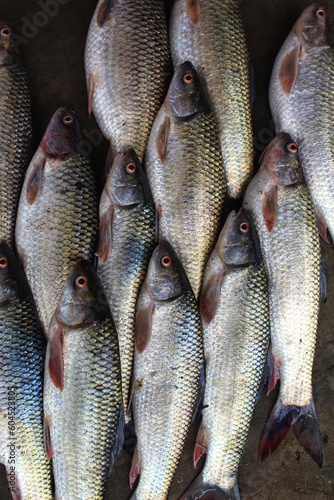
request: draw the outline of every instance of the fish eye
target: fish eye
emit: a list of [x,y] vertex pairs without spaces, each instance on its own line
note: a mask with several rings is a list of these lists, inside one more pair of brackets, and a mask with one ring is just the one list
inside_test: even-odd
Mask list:
[[75,280],[75,285],[79,288],[85,288],[88,284],[88,279],[84,276],[78,276]]
[[322,9],[318,9],[316,12],[316,16],[320,19],[322,19],[326,18],[326,12]]
[[9,37],[11,35],[11,31],[10,29],[6,27],[7,28],[4,28],[0,31],[1,35],[1,36],[5,37]]
[[241,232],[242,233],[246,234],[250,232],[250,224],[247,222],[242,222],[241,224],[240,222],[239,229]]
[[8,259],[5,257],[1,257],[0,260],[0,268],[6,268],[8,265]]
[[163,256],[161,260],[161,265],[166,268],[170,267],[172,263],[172,261],[170,257],[171,256],[165,255],[167,256]]
[[63,123],[66,125],[72,124],[74,120],[72,115],[68,114],[63,117]]
[[298,147],[296,143],[294,142],[290,142],[292,143],[287,144],[287,151],[291,153],[297,153],[298,151]]
[[192,74],[190,73],[186,73],[183,77],[183,82],[187,84],[188,84],[192,83],[194,79]]
[[137,169],[136,164],[132,162],[130,163],[128,163],[125,168],[127,173],[131,174],[135,173]]

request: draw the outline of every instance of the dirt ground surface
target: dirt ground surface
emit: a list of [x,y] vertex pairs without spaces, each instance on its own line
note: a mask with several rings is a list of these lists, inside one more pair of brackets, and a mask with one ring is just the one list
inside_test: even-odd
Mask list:
[[[62,104],[69,104],[77,111],[86,137],[91,145],[93,136],[92,158],[97,170],[102,172],[108,145],[98,132],[98,128],[94,119],[88,117],[83,57],[86,34],[97,0],[55,0],[59,8],[50,15],[42,15],[44,0],[0,0],[0,18],[13,21],[22,40],[22,46],[30,79],[35,140],[37,146],[53,112]],[[272,394],[268,397],[263,395],[255,411],[250,431],[240,465],[239,486],[243,500],[325,500],[334,498],[334,266],[334,252],[332,247],[322,244],[326,268],[328,296],[327,302],[321,306],[317,347],[314,366],[314,399],[325,450],[325,462],[321,471],[299,445],[292,431],[272,456],[262,464],[257,463],[257,449],[260,435],[276,396]],[[269,80],[275,57],[294,23],[304,8],[311,3],[307,0],[244,0],[241,5],[251,59],[255,74],[257,97],[253,110],[256,156],[257,160],[264,148],[275,135],[270,113],[267,96]],[[192,465],[192,454],[198,421],[192,428],[169,494],[168,500],[176,500],[197,474]],[[125,500],[130,498],[131,494],[128,484],[128,476],[132,457],[123,450],[116,462],[112,475],[108,483],[105,499]],[[7,500],[11,498],[7,488],[4,469],[1,465],[0,474],[0,500]],[[334,5],[329,8],[334,20]],[[165,2],[168,12],[172,2]]]

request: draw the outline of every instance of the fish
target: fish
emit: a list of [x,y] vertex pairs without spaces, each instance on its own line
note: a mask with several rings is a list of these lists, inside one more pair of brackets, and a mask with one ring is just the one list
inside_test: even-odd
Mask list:
[[0,21],[0,85],[1,89],[0,104],[0,226],[0,240],[5,240],[13,251],[14,247],[15,223],[20,194],[26,169],[28,165],[32,142],[32,129],[29,87],[27,74],[23,59],[16,42],[16,34],[13,25],[5,21]]
[[[147,178],[138,157],[133,149],[125,148],[117,154],[103,191],[100,202],[100,221],[99,240],[97,253],[98,259],[98,273],[108,300],[118,335],[121,360],[122,385],[124,408],[128,409],[129,395],[132,371],[135,336],[135,312],[138,293],[144,281],[150,258],[156,245],[155,234],[155,209]],[[126,414],[125,419],[128,423],[130,415]]]
[[167,498],[169,488],[182,453],[185,441],[191,422],[197,397],[203,360],[202,331],[197,303],[183,267],[170,244],[163,239],[153,251],[145,281],[138,296],[135,333],[136,337],[133,378],[132,405],[137,442],[130,473],[130,484],[132,488],[139,474],[139,483],[132,496],[132,500],[162,500]]
[[9,490],[14,500],[36,500],[53,500],[51,466],[44,451],[43,432],[43,384],[45,353],[45,342],[32,297],[26,278],[17,258],[6,242],[3,239],[0,243],[0,342],[1,346],[0,365],[0,461],[5,467]]
[[325,241],[329,242],[329,235],[334,241],[334,141],[332,131],[332,125],[334,118],[334,105],[332,97],[332,91],[334,84],[334,43],[330,33],[330,26],[328,12],[323,2],[315,2],[305,9],[297,21],[282,47],[277,55],[271,77],[269,95],[271,109],[277,132],[284,131],[290,134],[294,141],[298,143],[300,159],[305,180],[311,194],[315,207],[320,234]]
[[51,332],[47,349],[45,366],[44,407],[44,425],[45,445],[48,458],[52,460],[55,485],[55,499],[60,500],[102,500],[109,471],[112,469],[114,459],[122,447],[124,415],[122,397],[119,352],[116,330],[111,315],[107,300],[96,272],[88,261],[80,260],[70,272],[62,293],[58,306],[52,319]]
[[244,30],[238,0],[216,0],[209,2],[198,0],[179,0],[174,3],[171,15],[170,26],[170,40],[172,57],[174,68],[185,61],[189,61],[194,65],[204,89],[210,106],[217,122],[227,182],[227,191],[230,198],[239,199],[243,197],[246,188],[253,175],[253,135],[251,117],[249,65],[249,59]]
[[243,205],[254,225],[258,235],[268,282],[271,344],[272,355],[271,374],[268,391],[272,390],[280,378],[280,386],[277,400],[262,434],[259,447],[259,462],[263,461],[268,455],[270,450],[273,452],[292,426],[299,442],[321,468],[323,461],[323,447],[313,399],[312,382],[312,372],[316,342],[320,301],[321,257],[319,234],[317,228],[314,207],[310,194],[303,181],[303,177],[298,155],[298,145],[288,133],[280,133],[273,139],[264,152],[259,170],[247,188]]
[[79,259],[93,260],[98,228],[98,200],[95,176],[89,157],[81,152],[82,143],[78,119],[74,111],[69,108],[61,107],[53,115],[40,144],[27,170],[20,198],[16,226],[16,250],[25,270],[36,304],[45,334],[48,338],[51,319],[59,301],[62,290],[70,270]]
[[153,121],[160,108],[166,93],[171,70],[171,64],[166,17],[163,0],[100,0],[97,4],[88,32],[85,51],[85,67],[88,93],[89,113],[93,112],[101,131],[110,143],[110,152],[107,159],[107,167],[111,165],[115,156],[124,146],[133,148],[142,163]]
[[259,392],[269,344],[269,310],[267,281],[254,230],[245,210],[241,209],[238,213],[232,210],[227,219],[207,264],[201,293],[200,310],[202,320],[205,367],[205,384],[201,424],[199,430],[194,453],[194,465],[196,465],[203,454],[207,454],[203,470],[181,498],[185,500],[201,498],[206,492],[211,492],[210,498],[240,498],[237,481],[239,461],[244,447]]
[[164,103],[155,120],[150,137],[145,158],[145,166],[158,216],[158,238],[167,240],[172,245],[184,267],[196,297],[199,295],[206,262],[213,248],[221,228],[226,191],[226,181],[216,122],[213,114],[208,107],[203,90],[196,71],[189,61],[183,63],[176,69]]

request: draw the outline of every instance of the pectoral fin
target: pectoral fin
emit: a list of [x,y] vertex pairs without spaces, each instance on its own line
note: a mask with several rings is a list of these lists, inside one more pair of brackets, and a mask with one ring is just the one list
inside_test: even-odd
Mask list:
[[189,19],[193,24],[198,25],[199,25],[200,21],[200,15],[201,11],[200,0],[186,0],[186,13]]
[[167,153],[168,143],[170,131],[170,118],[166,116],[165,120],[162,125],[161,125],[157,135],[156,143],[158,155],[162,163],[165,161]]
[[152,317],[154,309],[154,302],[152,299],[148,299],[142,304],[139,303],[139,306],[137,306],[137,312],[135,328],[135,341],[136,347],[139,353],[143,352],[147,346],[150,340],[152,327]]
[[269,191],[264,194],[262,209],[264,221],[267,228],[268,232],[272,231],[276,223],[277,217],[277,204],[278,192],[277,185],[273,185]]
[[204,287],[201,295],[200,304],[200,308],[203,320],[207,325],[211,323],[215,316],[217,311],[220,300],[221,292],[221,287],[226,273],[226,269],[227,268],[223,267],[216,273],[211,276]]
[[104,212],[100,214],[99,227],[99,238],[97,251],[98,257],[102,262],[106,262],[110,255],[112,247],[113,238],[112,223],[113,223],[114,211],[112,204],[109,204],[108,208]]
[[289,94],[292,90],[295,84],[298,72],[298,67],[300,58],[301,50],[301,46],[296,44],[291,51],[287,53],[283,60],[279,73],[279,79],[282,89],[284,93]]
[[38,160],[34,166],[33,170],[28,180],[26,191],[26,195],[27,201],[29,205],[33,205],[42,192],[43,186],[44,170],[46,162],[46,157],[42,155]]
[[95,84],[93,75],[89,75],[87,82],[88,98],[88,111],[89,117],[93,111],[93,106],[94,88]]
[[110,15],[115,2],[115,0],[104,0],[101,5],[97,15],[97,23],[99,28],[102,28],[107,21]]
[[48,363],[49,373],[50,377],[54,385],[62,391],[64,386],[64,370],[63,347],[63,331],[60,325],[53,319],[50,329],[49,352],[49,365]]

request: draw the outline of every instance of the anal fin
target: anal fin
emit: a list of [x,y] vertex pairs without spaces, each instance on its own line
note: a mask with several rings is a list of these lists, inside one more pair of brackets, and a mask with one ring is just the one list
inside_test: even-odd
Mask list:
[[140,474],[141,465],[140,464],[140,459],[138,449],[138,447],[136,446],[133,457],[132,462],[129,478],[130,489],[132,490],[136,482],[138,477]]

